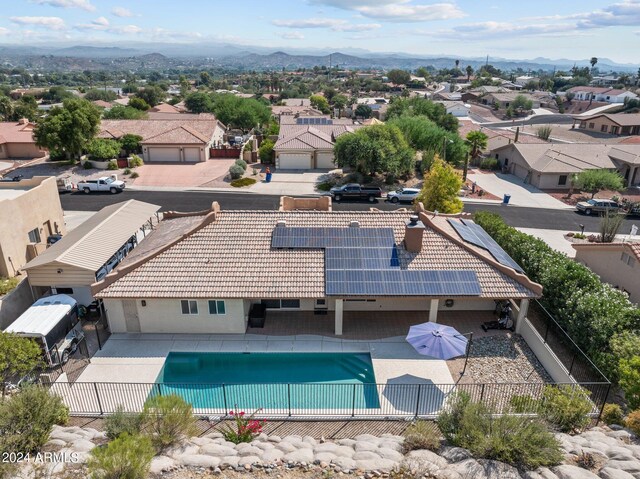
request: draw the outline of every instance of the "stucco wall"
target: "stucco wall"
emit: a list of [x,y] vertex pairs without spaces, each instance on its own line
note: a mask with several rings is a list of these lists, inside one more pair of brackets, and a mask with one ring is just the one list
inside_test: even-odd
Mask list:
[[0,296],[0,329],[4,330],[33,304],[34,300],[28,281],[23,276],[23,279],[15,289],[5,296]]
[[[404,298],[400,299],[381,299],[373,301],[343,301],[343,311],[428,311],[430,308],[430,299],[421,299]],[[444,300],[440,300],[439,311],[458,310],[493,310],[495,307],[495,303],[492,299],[487,300],[475,299],[454,299],[454,305],[449,308],[444,305]],[[300,302],[300,310],[315,310],[315,300],[311,299],[302,299]],[[331,311],[335,311],[335,299],[327,299],[327,308]],[[255,300],[254,304],[261,301]]]
[[570,182],[571,174],[566,172],[567,180],[564,185],[559,185],[558,183],[561,175],[556,173],[542,174],[538,175],[537,173],[534,173],[531,183],[535,186],[541,189],[556,189],[565,190],[570,187]]
[[563,367],[552,351],[544,344],[543,339],[537,332],[528,319],[526,319],[521,327],[520,331],[523,338],[534,353],[537,358],[555,382],[562,383],[571,383],[575,382],[569,375],[567,370]]
[[28,255],[27,248],[29,241],[28,232],[37,228],[40,232],[41,243],[45,243],[49,233],[44,225],[48,220],[52,233],[59,232],[65,235],[66,229],[55,177],[34,177],[34,178],[17,182],[0,183],[0,190],[27,189],[24,193],[12,199],[0,200],[0,233],[1,254],[0,259],[0,276],[14,276],[16,271],[20,269],[31,259]]
[[[146,306],[142,306],[142,300],[135,300],[141,333],[175,333],[209,334],[244,333],[246,329],[246,318],[248,314],[248,310],[243,300],[225,300],[226,315],[209,315],[207,300],[198,300],[198,315],[181,315],[181,305],[180,300],[166,299],[146,299]],[[113,333],[127,332],[124,310],[122,301],[106,299],[105,304],[110,327]]]
[[35,143],[5,143],[1,154],[4,154],[3,158],[38,158],[42,157],[46,155],[46,151],[42,150],[35,145]]
[[628,291],[630,295],[630,301],[634,303],[640,303],[640,261],[634,260],[633,267],[628,265],[621,260],[622,251],[618,250],[614,251],[606,251],[603,249],[594,250],[580,249],[576,251],[575,260],[584,264],[600,276],[602,280],[624,290]]

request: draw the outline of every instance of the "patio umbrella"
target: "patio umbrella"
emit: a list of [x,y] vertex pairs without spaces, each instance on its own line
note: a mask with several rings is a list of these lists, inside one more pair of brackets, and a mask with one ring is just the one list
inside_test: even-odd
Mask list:
[[462,334],[452,327],[431,322],[427,322],[422,324],[411,326],[406,339],[414,348],[419,354],[426,355],[446,360],[459,356],[465,355],[467,352],[468,339]]

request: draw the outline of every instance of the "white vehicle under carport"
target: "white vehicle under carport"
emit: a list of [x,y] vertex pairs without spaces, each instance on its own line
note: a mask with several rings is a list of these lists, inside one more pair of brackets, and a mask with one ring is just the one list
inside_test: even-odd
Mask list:
[[67,363],[71,355],[75,353],[79,344],[85,338],[78,316],[78,306],[76,300],[67,295],[60,294],[41,298],[37,301],[4,331],[8,333],[13,333],[20,337],[33,338],[42,348],[45,361],[49,366],[55,366]]
[[126,184],[114,175],[110,177],[102,177],[96,180],[86,180],[77,184],[77,190],[88,194],[92,192],[109,192],[113,194],[124,191],[125,185]]

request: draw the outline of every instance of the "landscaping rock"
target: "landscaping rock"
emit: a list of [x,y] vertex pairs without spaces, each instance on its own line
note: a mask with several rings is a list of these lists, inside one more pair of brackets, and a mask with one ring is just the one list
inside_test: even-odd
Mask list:
[[238,456],[239,455],[243,457],[248,456],[260,456],[265,452],[261,449],[257,447],[255,447],[249,444],[245,444],[244,447],[239,447],[237,448],[238,452]]
[[599,471],[599,475],[601,479],[637,479],[633,475],[625,471],[608,467],[604,467]]
[[356,468],[356,461],[355,461],[349,457],[338,457],[332,462],[341,468],[343,470],[351,470]]
[[220,461],[219,466],[222,467],[229,467],[234,468],[238,467],[239,463],[239,456],[225,456],[220,458]]
[[285,454],[282,450],[275,448],[271,449],[263,452],[262,457],[263,462],[269,463],[277,461],[282,459],[286,455]]
[[521,476],[516,468],[512,466],[495,460],[479,459],[478,462],[482,467],[484,469],[485,475],[488,479],[521,479]]
[[361,441],[357,441],[355,445],[354,444],[354,448],[356,452],[365,451],[374,451],[378,449],[378,444],[377,442]]
[[259,463],[261,462],[261,458],[258,456],[242,456],[238,458],[238,465],[241,466],[245,466],[249,465],[250,466],[254,464]]
[[291,453],[297,451],[298,449],[296,446],[289,442],[282,441],[282,442],[276,444],[276,448],[286,453]]
[[159,474],[163,472],[168,471],[175,469],[177,465],[175,460],[169,457],[165,456],[157,456],[152,459],[150,468],[150,472],[154,474]]
[[591,472],[585,469],[576,466],[570,465],[561,465],[554,468],[553,471],[559,479],[598,479],[598,476]]
[[396,450],[384,447],[385,448],[380,448],[375,451],[381,458],[388,459],[398,462],[398,463],[402,461],[404,455]]
[[61,447],[65,447],[67,444],[67,442],[61,439],[51,439],[44,445],[47,447],[56,448]]
[[634,460],[609,460],[604,466],[609,467],[615,469],[619,469],[626,472],[640,479],[640,461]]
[[177,460],[181,465],[193,467],[213,468],[217,467],[221,463],[219,458],[207,455],[183,455]]
[[332,452],[336,451],[340,446],[336,445],[338,444],[332,443],[327,442],[325,443],[319,444],[314,447],[314,453]]
[[226,446],[215,444],[211,444],[200,447],[200,453],[217,457],[234,456],[238,455],[238,451],[234,448]]
[[369,451],[361,451],[355,453],[352,458],[357,461],[362,460],[374,460],[382,458],[377,454],[373,452]]
[[314,453],[314,457],[316,462],[324,462],[329,463],[335,460],[338,456],[331,452],[320,452],[318,453]]
[[458,447],[444,447],[441,452],[440,455],[448,461],[452,463],[460,462],[467,459],[472,458],[472,454],[466,449]]
[[436,465],[440,469],[447,468],[448,464],[447,460],[433,452],[429,450],[415,450],[409,452],[406,457],[412,459],[418,459],[430,462]]
[[558,479],[558,476],[546,468],[540,468],[534,471],[528,471],[523,474],[523,479]]
[[313,463],[314,459],[313,451],[310,449],[305,448],[301,449],[296,450],[298,451],[291,452],[285,455],[284,458],[285,461],[291,461],[299,463],[302,462]]
[[356,468],[360,470],[367,471],[381,471],[388,472],[397,466],[397,462],[391,460],[378,457],[377,459],[356,460]]
[[96,447],[94,443],[86,439],[77,439],[69,444],[69,448],[76,452],[89,452]]

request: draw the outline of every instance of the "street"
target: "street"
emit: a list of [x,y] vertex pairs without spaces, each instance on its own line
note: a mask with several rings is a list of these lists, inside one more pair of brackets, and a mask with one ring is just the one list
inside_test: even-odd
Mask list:
[[[60,196],[63,209],[70,211],[97,211],[108,205],[132,199],[159,205],[162,211],[172,210],[189,212],[209,209],[212,201],[218,201],[223,210],[276,210],[279,206],[280,196],[230,192],[232,193],[188,191],[182,192],[144,191],[126,190],[122,193],[113,195],[107,193],[86,195],[82,193],[64,194]],[[599,230],[600,218],[583,215],[571,210],[559,210],[508,206],[488,204],[472,204],[466,203],[464,211],[472,213],[479,211],[488,211],[500,214],[510,226],[520,227],[561,230],[578,232],[582,223],[586,231],[594,232]],[[384,210],[393,210],[404,207],[411,208],[411,204],[401,205],[393,204],[383,201],[372,204],[367,202],[344,202],[332,204],[335,211],[365,211],[372,207]],[[628,233],[632,224],[640,224],[640,218],[626,218],[620,231],[621,235]]]

